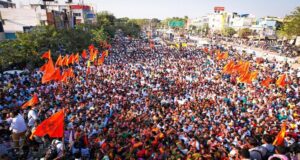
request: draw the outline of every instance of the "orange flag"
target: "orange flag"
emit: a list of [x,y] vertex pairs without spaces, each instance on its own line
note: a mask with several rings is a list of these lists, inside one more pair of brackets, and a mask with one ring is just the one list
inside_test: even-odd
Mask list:
[[47,65],[47,63],[45,63],[42,67],[41,66],[39,70],[42,72],[44,72]]
[[73,64],[74,64],[75,60],[74,54],[72,53],[69,57],[68,61],[68,65]]
[[88,48],[90,53],[94,51],[95,48],[93,44],[91,44]]
[[68,66],[69,62],[68,64],[69,58],[69,56],[67,54],[62,60],[62,65],[64,66]]
[[65,82],[66,83],[68,79],[68,72],[66,71],[64,71],[62,75],[60,80],[61,82]]
[[50,50],[46,52],[40,57],[46,59],[50,59],[51,58],[51,54]]
[[82,53],[82,58],[87,59],[87,55],[86,50],[83,50]]
[[50,56],[49,62],[48,60],[46,67],[45,68],[44,74],[42,78],[42,84],[46,83],[46,82],[50,81],[52,76],[55,71],[55,70],[52,59]]
[[59,81],[61,79],[61,75],[60,70],[59,68],[56,68],[55,71],[52,76],[52,80]]
[[229,74],[233,72],[232,71],[234,66],[234,61],[233,60],[229,60],[231,61],[223,67],[223,73]]
[[89,59],[92,63],[94,61],[97,55],[97,51],[96,50],[92,52],[90,52],[90,59]]
[[79,53],[78,53],[75,55],[74,62],[79,63]]
[[238,74],[242,75],[249,72],[250,64],[250,62],[245,62],[241,64],[241,65],[237,70]]
[[62,66],[62,56],[60,54],[58,58],[56,61],[55,66]]
[[72,68],[69,68],[68,71],[68,77],[75,77],[74,73]]
[[228,52],[223,53],[217,52],[217,60],[227,59],[228,57]]
[[272,80],[270,77],[267,77],[266,79],[261,82],[261,86],[265,86],[264,87],[268,88],[270,83]]
[[57,112],[37,126],[36,130],[33,132],[31,136],[37,136],[42,137],[46,135],[47,135],[52,138],[62,138],[64,133],[64,109],[61,110]]
[[274,146],[280,146],[284,145],[284,139],[286,132],[286,125],[285,121],[282,125],[282,127],[280,131],[276,137],[273,143]]
[[286,74],[283,74],[277,79],[276,84],[277,86],[281,87],[285,87],[286,83],[285,81],[286,77]]
[[32,98],[21,106],[21,109],[25,109],[30,106],[33,106],[39,102],[38,98],[36,94],[34,94]]

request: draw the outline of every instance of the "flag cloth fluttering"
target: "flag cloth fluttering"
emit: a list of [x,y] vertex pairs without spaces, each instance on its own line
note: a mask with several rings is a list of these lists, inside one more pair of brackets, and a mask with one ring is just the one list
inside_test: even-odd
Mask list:
[[60,54],[56,61],[55,66],[62,66],[62,56]]
[[286,134],[286,123],[284,123],[283,122],[282,127],[280,131],[276,137],[273,143],[274,146],[283,146],[284,144],[284,138]]
[[32,133],[31,137],[35,135],[36,136],[42,137],[46,135],[47,135],[51,138],[62,138],[64,133],[64,109],[61,110],[57,112],[37,126],[36,130]]
[[39,102],[38,98],[36,94],[34,94],[32,98],[21,106],[21,109],[25,109],[30,106],[33,106]]
[[46,59],[50,59],[51,58],[51,54],[50,50],[46,52],[41,56],[41,58]]
[[277,79],[276,84],[277,86],[281,87],[285,87],[286,83],[285,81],[286,77],[286,74],[283,74]]
[[87,59],[87,55],[86,50],[83,50],[82,53],[82,57],[83,59]]
[[68,66],[69,62],[68,63],[69,59],[69,57],[70,56],[66,55],[65,56],[62,60],[62,65],[64,66]]
[[223,69],[223,73],[230,74],[232,73],[234,65],[234,61],[232,60],[230,61],[229,62],[229,63],[224,66]]
[[55,71],[55,69],[51,56],[50,59],[48,61],[46,66],[45,67],[44,73],[42,79],[42,84],[46,83],[51,80],[52,80],[51,78]]
[[266,79],[261,82],[261,86],[263,86],[267,88],[269,87],[270,83],[272,80],[270,77],[267,77]]

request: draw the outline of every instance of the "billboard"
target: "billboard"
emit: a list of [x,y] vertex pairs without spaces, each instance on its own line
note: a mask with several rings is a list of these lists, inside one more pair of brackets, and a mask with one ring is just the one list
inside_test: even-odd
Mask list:
[[185,23],[184,21],[180,20],[172,20],[168,22],[168,25],[171,27],[184,27]]
[[214,11],[217,12],[224,11],[225,9],[225,7],[216,6],[215,8],[214,6]]

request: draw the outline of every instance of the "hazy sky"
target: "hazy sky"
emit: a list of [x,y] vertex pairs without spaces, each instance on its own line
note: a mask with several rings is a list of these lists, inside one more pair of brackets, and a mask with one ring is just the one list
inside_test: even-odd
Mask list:
[[[83,0],[86,4],[92,4],[96,7],[97,11],[101,11],[106,10],[112,13],[117,17],[142,18],[156,18],[163,19],[167,17],[182,17],[186,15],[192,18],[202,16],[208,13],[213,13],[213,6],[224,6],[226,11],[233,12],[237,12],[242,14],[247,13],[253,14],[258,17],[269,16],[276,16],[283,17],[288,14],[292,11],[298,6],[300,6],[300,0]],[[29,2],[40,2],[43,0],[13,0],[13,2],[21,3],[26,4]],[[81,0],[72,0],[76,3],[83,1]],[[68,0],[58,0],[59,2],[63,2]]]

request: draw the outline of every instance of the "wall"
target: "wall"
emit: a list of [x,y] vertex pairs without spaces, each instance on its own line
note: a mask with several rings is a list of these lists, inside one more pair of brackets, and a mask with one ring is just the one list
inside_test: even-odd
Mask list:
[[40,23],[35,11],[32,9],[25,9],[17,8],[19,9],[11,8],[0,8],[0,13],[1,11],[2,18],[4,21],[4,26],[3,24],[4,30],[4,32],[8,33],[23,32],[23,27],[26,26],[36,26],[40,24]]

